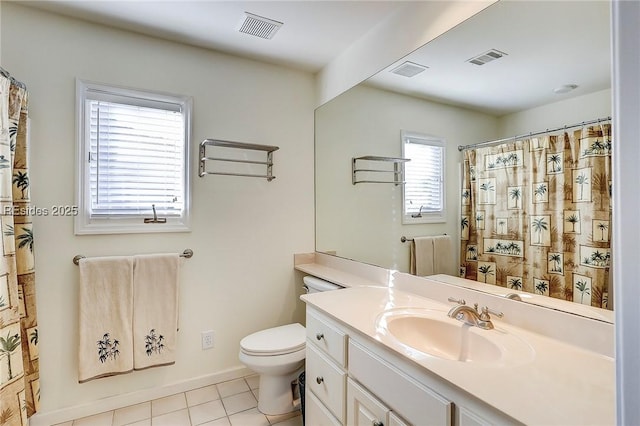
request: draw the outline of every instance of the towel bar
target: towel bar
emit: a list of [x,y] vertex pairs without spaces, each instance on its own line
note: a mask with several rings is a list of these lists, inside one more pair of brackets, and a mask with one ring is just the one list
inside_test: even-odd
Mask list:
[[[414,241],[414,239],[412,238],[408,238],[404,236],[403,235],[400,239],[401,242],[403,243],[409,241]],[[445,232],[443,235],[447,235]]]
[[[189,249],[186,249],[178,256],[186,258],[190,258],[194,255],[193,250]],[[81,259],[86,257],[83,255],[77,255],[73,257],[73,262],[75,265],[79,265],[80,258]]]

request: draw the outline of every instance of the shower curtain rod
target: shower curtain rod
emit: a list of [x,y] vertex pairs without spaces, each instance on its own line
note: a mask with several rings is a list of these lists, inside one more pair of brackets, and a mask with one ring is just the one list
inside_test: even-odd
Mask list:
[[14,84],[26,90],[26,85],[12,77],[10,73],[4,69],[5,68],[0,67],[0,75],[1,75],[7,78]]
[[592,124],[596,124],[602,122],[611,120],[611,117],[607,117],[605,118],[601,118],[574,124],[568,126],[564,126],[552,129],[548,129],[544,131],[534,132],[501,139],[482,142],[465,146],[459,145],[457,150],[461,151],[478,147],[482,146],[498,144],[500,143],[518,139],[528,137],[551,133],[562,130],[565,130],[577,127],[581,127]]

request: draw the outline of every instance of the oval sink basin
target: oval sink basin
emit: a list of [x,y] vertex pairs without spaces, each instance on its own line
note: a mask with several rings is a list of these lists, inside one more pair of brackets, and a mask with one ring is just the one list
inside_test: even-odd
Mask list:
[[529,362],[533,357],[534,352],[530,345],[520,338],[499,328],[491,330],[484,330],[464,323],[448,317],[446,312],[432,310],[411,308],[413,309],[395,309],[387,311],[380,315],[376,323],[378,331],[399,343],[423,354],[447,360],[497,366],[518,365]]

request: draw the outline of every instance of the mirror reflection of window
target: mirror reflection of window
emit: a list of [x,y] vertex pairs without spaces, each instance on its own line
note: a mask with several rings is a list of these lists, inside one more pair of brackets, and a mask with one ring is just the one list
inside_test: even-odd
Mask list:
[[411,160],[404,164],[405,168],[405,184],[403,190],[403,224],[445,222],[444,178],[445,142],[442,138],[410,132],[402,131],[402,141],[403,157]]

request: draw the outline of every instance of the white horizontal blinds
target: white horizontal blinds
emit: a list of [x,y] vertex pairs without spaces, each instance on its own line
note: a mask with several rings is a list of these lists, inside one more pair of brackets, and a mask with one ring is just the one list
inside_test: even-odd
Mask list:
[[410,138],[405,138],[404,155],[412,161],[405,163],[405,214],[418,213],[422,205],[422,213],[439,212],[443,211],[443,171],[444,149],[440,144],[432,144],[427,140]]
[[180,105],[162,102],[151,102],[131,97],[95,94],[95,99],[88,99],[90,148],[89,161],[91,217],[104,217],[151,216],[153,204],[159,216],[181,216],[184,205],[184,141],[185,135],[184,120]]

